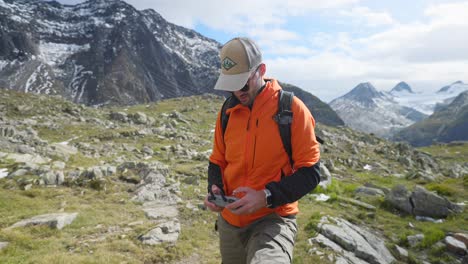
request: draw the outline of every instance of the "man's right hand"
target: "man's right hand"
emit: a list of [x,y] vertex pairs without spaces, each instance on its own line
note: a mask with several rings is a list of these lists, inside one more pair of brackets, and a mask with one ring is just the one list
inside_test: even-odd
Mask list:
[[[208,201],[208,197],[212,195],[209,193],[205,196],[204,204],[210,211],[215,212],[220,212],[225,208],[221,207],[217,206],[217,205]],[[221,190],[220,188],[213,184],[211,188],[212,188],[213,195],[214,194],[221,194]]]

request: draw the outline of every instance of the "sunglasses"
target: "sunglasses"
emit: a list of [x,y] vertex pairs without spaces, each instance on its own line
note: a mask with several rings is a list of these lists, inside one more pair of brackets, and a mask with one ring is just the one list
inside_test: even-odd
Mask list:
[[250,75],[246,83],[243,88],[240,89],[240,91],[245,92],[249,91],[250,87],[248,84],[250,80],[256,73],[260,67],[259,65],[255,70],[251,76]]

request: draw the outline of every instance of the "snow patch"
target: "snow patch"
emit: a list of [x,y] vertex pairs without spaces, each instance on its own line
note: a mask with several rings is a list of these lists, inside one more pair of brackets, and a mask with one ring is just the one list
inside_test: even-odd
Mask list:
[[28,23],[30,22],[26,19],[22,17],[16,15],[12,15],[11,17],[10,15],[10,19],[11,19],[18,22],[23,23]]
[[73,76],[71,81],[69,84],[69,88],[71,91],[72,97],[75,102],[80,102],[82,96],[83,96],[87,81],[89,77],[92,77],[93,73],[92,71],[85,71],[85,69],[82,65],[78,65],[73,62],[74,63],[74,67]]
[[53,80],[49,74],[47,70],[46,65],[42,64],[40,64],[30,76],[27,81],[24,89],[26,93],[31,92],[38,93],[49,94],[51,93],[51,89],[53,86]]
[[68,57],[78,52],[85,51],[89,50],[90,46],[89,44],[82,45],[70,44],[61,43],[43,42],[41,40],[39,47],[40,53],[39,58],[44,62],[52,66],[57,66],[63,64]]
[[5,68],[10,62],[11,61],[6,61],[0,60],[0,71],[4,70],[2,69]]

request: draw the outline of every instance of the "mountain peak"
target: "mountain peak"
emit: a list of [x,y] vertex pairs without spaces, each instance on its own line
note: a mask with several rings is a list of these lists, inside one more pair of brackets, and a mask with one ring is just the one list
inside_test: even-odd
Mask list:
[[411,88],[406,82],[402,81],[403,82],[399,82],[390,92],[391,94],[396,93],[403,92],[414,93]]
[[364,83],[360,83],[347,94],[346,93],[345,97],[350,97],[355,99],[370,100],[368,99],[378,98],[382,96],[382,93],[376,90],[376,89],[370,82],[366,82]]
[[458,94],[463,91],[468,89],[468,85],[463,83],[461,80],[460,80],[448,85],[447,85],[438,90],[437,93],[454,93]]

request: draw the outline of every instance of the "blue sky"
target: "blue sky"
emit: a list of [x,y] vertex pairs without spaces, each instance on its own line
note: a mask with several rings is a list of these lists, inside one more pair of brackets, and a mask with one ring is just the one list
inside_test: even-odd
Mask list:
[[[351,0],[240,0],[235,1],[201,0],[193,1],[181,0],[125,0],[138,9],[153,8],[170,22],[193,29],[222,43],[236,36],[248,36],[256,40],[262,49],[267,67],[267,75],[298,86],[312,93],[327,102],[347,92],[361,82],[370,82],[380,90],[389,90],[400,81],[406,81],[417,92],[432,91],[458,80],[468,82],[468,13],[468,1],[449,0],[377,1]],[[63,3],[76,3],[80,0],[59,0]]]

